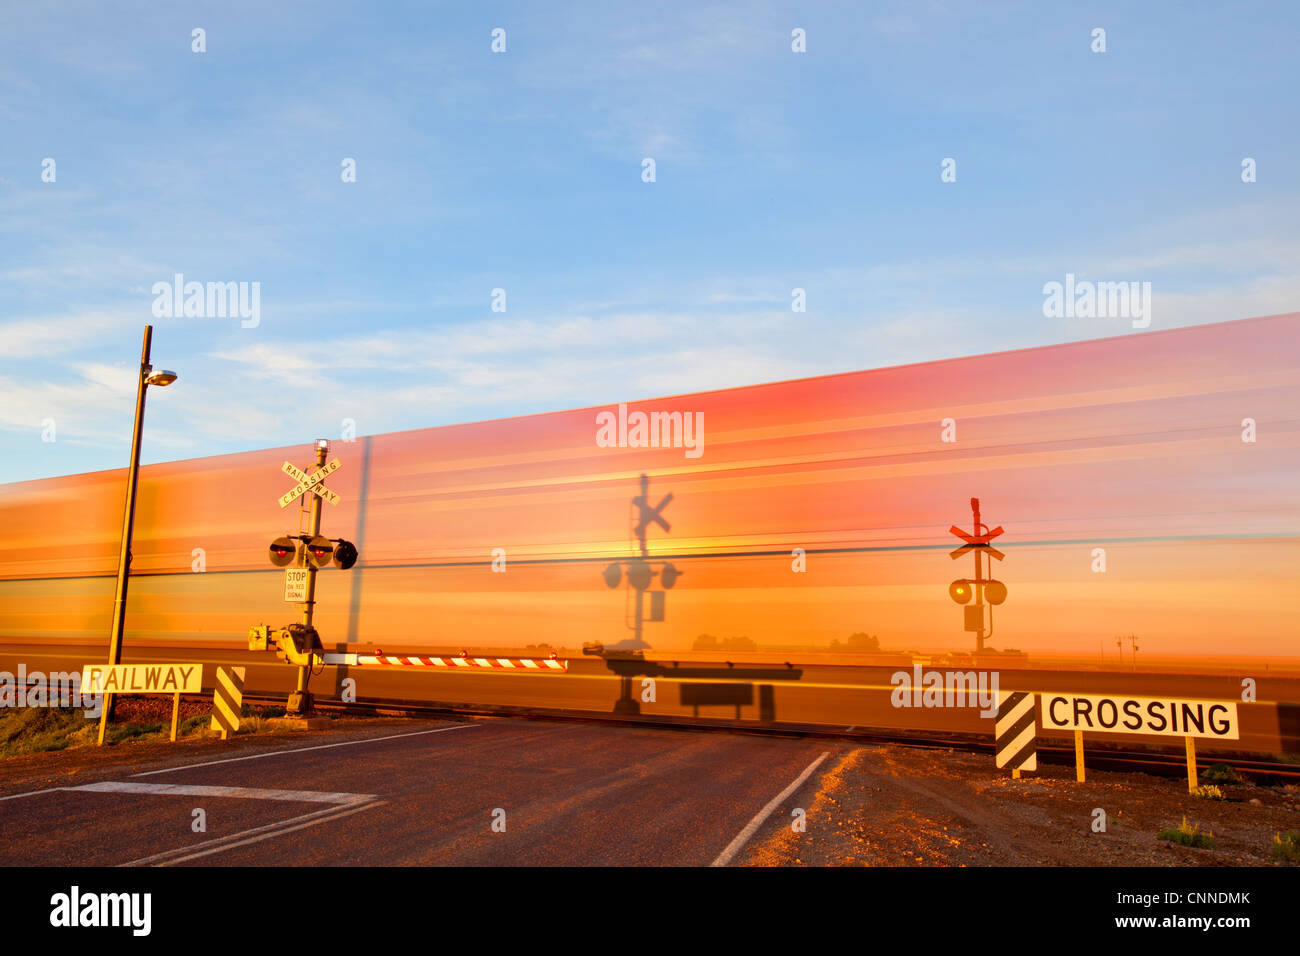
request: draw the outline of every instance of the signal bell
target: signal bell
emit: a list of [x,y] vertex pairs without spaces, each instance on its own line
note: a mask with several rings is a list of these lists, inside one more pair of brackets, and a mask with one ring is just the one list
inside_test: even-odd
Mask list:
[[272,564],[278,567],[285,567],[293,562],[297,552],[297,545],[291,538],[282,536],[274,540],[269,547],[269,556]]
[[358,558],[358,551],[354,544],[346,540],[340,539],[334,550],[333,559],[334,564],[341,570],[348,570],[354,566]]
[[318,534],[310,540],[306,546],[307,557],[311,564],[318,568],[326,566],[329,562],[334,552],[334,548],[330,540]]

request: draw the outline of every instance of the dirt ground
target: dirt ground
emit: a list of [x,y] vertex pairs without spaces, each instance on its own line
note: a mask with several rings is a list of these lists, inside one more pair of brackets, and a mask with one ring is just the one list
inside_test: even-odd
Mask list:
[[[797,794],[782,811],[787,822],[777,834],[751,848],[739,862],[745,865],[977,866],[981,865],[1204,866],[1280,865],[1271,856],[1274,834],[1300,829],[1300,786],[1222,786],[1223,801],[1190,796],[1185,778],[1167,778],[1138,773],[1088,772],[1085,784],[1075,782],[1073,766],[1045,766],[1017,781],[993,767],[990,756],[889,746],[856,748],[840,757],[822,779],[815,800]],[[1213,849],[1186,847],[1158,839],[1159,830],[1178,827],[1184,818],[1214,835]],[[801,800],[807,812],[806,833],[793,832],[790,812]],[[1096,809],[1106,812],[1106,832],[1093,831]]]

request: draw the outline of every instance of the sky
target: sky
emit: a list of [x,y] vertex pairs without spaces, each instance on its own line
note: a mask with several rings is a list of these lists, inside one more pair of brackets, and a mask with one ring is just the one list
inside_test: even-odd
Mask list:
[[[101,4],[48,2],[0,9],[0,483],[121,467],[127,463],[142,328],[154,324],[153,364],[180,373],[175,385],[149,391],[143,462],[162,462],[339,437],[346,426],[366,435],[1126,334],[1131,319],[1045,316],[1044,284],[1077,279],[1152,283],[1151,330],[1300,309],[1299,10],[1272,4],[797,3],[521,4]],[[231,316],[155,316],[155,284],[188,281],[258,283],[257,323]]]

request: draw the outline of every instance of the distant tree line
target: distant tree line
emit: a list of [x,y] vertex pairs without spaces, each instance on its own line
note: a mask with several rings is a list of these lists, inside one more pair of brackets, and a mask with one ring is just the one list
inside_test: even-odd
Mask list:
[[[693,650],[702,651],[754,651],[758,649],[756,642],[746,636],[734,636],[723,639],[707,633],[696,636],[693,645]],[[863,632],[856,632],[848,637],[846,642],[841,642],[837,639],[831,642],[829,650],[866,653],[871,653],[881,651],[878,636]]]
[[746,636],[737,636],[721,639],[709,634],[701,634],[694,640],[693,650],[712,651],[757,651],[757,643]]

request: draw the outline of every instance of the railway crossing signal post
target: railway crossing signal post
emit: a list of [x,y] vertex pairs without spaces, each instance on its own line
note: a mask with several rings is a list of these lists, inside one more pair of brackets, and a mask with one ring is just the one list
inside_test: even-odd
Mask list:
[[[662,512],[673,499],[673,493],[666,494],[656,505],[650,504],[647,474],[640,475],[640,493],[631,500],[637,511],[637,519],[632,529],[638,543],[638,556],[613,562],[603,570],[605,584],[613,589],[623,581],[625,564],[627,582],[634,592],[633,628],[634,638],[629,651],[637,655],[647,646],[643,639],[645,617],[645,598],[648,592],[650,599],[650,622],[662,622],[665,618],[666,591],[672,588],[682,573],[670,562],[650,562],[646,534],[653,523],[670,533],[671,526]],[[632,694],[632,673],[625,670],[620,675],[621,695],[614,708],[616,713],[640,713],[639,703]],[[604,655],[608,652],[600,644],[584,648],[584,652]],[[663,590],[650,590],[656,575]],[[617,650],[611,652],[627,658],[628,651]]]
[[[950,583],[949,594],[955,602],[966,606],[974,597],[976,603],[965,607],[965,630],[976,634],[976,653],[985,651],[985,641],[992,637],[992,606],[1001,604],[1006,600],[1007,590],[1004,583],[983,575],[984,567],[980,555],[987,553],[989,557],[988,568],[991,576],[992,559],[1003,560],[1005,555],[990,543],[992,539],[1002,534],[1004,530],[1001,526],[991,529],[981,521],[979,498],[970,498],[973,515],[973,533],[968,534],[955,525],[950,527],[949,532],[963,540],[965,544],[949,553],[954,561],[968,553],[974,553],[975,577],[958,579]],[[987,630],[985,626],[985,603],[989,606]]]
[[343,539],[327,539],[320,534],[322,501],[338,504],[339,496],[324,485],[325,480],[342,466],[337,458],[327,461],[329,442],[321,438],[315,444],[316,468],[310,475],[286,460],[281,469],[298,483],[277,499],[281,509],[296,501],[300,502],[298,534],[278,537],[269,547],[270,560],[274,565],[286,568],[284,601],[299,605],[302,621],[273,631],[268,625],[257,625],[250,630],[249,645],[251,650],[265,650],[274,645],[281,659],[298,667],[296,690],[288,697],[286,711],[290,716],[305,717],[312,713],[312,698],[308,685],[313,671],[324,664],[323,647],[313,624],[317,570],[331,562],[345,571],[353,566],[358,556],[355,545]]
[[[638,557],[620,562],[616,561],[607,566],[603,573],[606,584],[611,588],[617,587],[623,576],[623,565],[626,564],[626,575],[629,586],[634,589],[634,646],[638,649],[644,648],[643,631],[645,616],[644,599],[648,591],[651,600],[649,621],[660,622],[665,619],[666,590],[671,589],[682,572],[671,563],[663,562],[657,570],[649,560],[647,534],[650,524],[657,524],[666,532],[670,532],[671,526],[661,513],[673,499],[673,493],[668,493],[655,505],[650,505],[648,491],[648,476],[643,473],[640,477],[641,494],[632,499],[632,505],[638,509],[638,519],[632,530],[638,541],[639,553]],[[664,590],[650,591],[653,580],[657,575]]]

